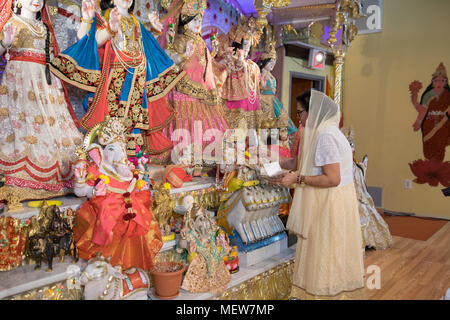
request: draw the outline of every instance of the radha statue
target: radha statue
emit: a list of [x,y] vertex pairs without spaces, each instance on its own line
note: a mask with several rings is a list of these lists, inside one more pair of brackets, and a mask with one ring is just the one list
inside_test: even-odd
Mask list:
[[[220,91],[221,97],[226,101],[227,109],[227,120],[231,128],[239,128],[244,118],[247,128],[258,129],[261,113],[261,108],[259,99],[260,85],[260,70],[257,64],[248,58],[251,46],[255,46],[260,42],[261,32],[257,28],[256,19],[252,17],[248,19],[244,17],[239,24],[233,26],[228,33],[229,40],[233,41],[232,48],[229,48],[224,58],[215,65],[217,69],[223,68],[226,73],[226,78],[223,83]],[[217,78],[223,77],[219,71],[215,72]]]
[[[202,20],[206,4],[206,0],[184,0],[178,25],[178,34],[175,35],[173,43],[167,46],[167,51],[172,59],[183,68],[186,74],[178,83],[175,89],[170,92],[168,96],[169,103],[173,106],[175,114],[175,118],[169,127],[168,134],[172,134],[174,130],[182,128],[189,130],[192,140],[194,136],[194,123],[199,120],[203,130],[215,129],[223,133],[228,129],[228,125],[225,119],[225,110],[217,89],[213,72],[213,61],[212,56],[216,53],[213,49],[212,55],[201,35]],[[205,146],[206,140],[201,144]]]
[[[16,201],[51,198],[72,192],[73,166],[76,160],[75,149],[82,144],[82,135],[77,129],[77,121],[63,86],[59,80],[50,73],[49,64],[52,53],[58,53],[58,47],[55,40],[50,20],[47,14],[44,0],[27,1],[17,0],[13,11],[12,0],[0,1],[0,55],[6,54],[7,63],[0,86],[0,170],[5,176],[5,185],[0,193],[0,200],[7,199],[11,210],[15,202],[10,199],[13,194]],[[17,209],[22,206],[16,202]]]
[[[172,143],[161,131],[172,121],[173,117],[165,96],[184,75],[161,48],[151,33],[140,24],[132,14],[135,1],[120,0],[108,1],[100,1],[100,6],[103,11],[103,15],[96,13],[94,0],[82,0],[82,22],[78,31],[78,42],[66,50],[52,61],[52,71],[62,79],[78,87],[91,92],[87,98],[87,111],[81,120],[82,127],[87,129],[104,120],[106,115],[122,119],[127,141],[127,154],[131,157],[136,155],[136,148],[153,157],[153,161],[164,161],[172,148]],[[156,32],[160,32],[161,26],[155,13],[150,13],[149,18],[151,26]],[[98,48],[104,49],[102,58]]]

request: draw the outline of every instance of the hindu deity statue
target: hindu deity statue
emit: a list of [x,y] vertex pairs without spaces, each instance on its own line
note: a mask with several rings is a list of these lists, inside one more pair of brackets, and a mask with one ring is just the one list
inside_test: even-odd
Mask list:
[[277,118],[277,127],[287,127],[288,135],[296,134],[297,129],[291,120],[288,114],[289,109],[284,107],[276,96],[276,87],[277,83],[276,79],[271,72],[276,64],[276,59],[275,40],[268,38],[266,45],[266,51],[262,54],[260,59],[258,62],[261,72],[261,81],[260,102],[263,114],[265,119]]
[[105,257],[111,257],[111,265],[115,266],[120,265],[124,270],[133,267],[149,270],[153,265],[153,260],[162,246],[161,232],[151,210],[152,199],[148,184],[143,180],[139,171],[128,161],[126,151],[126,140],[121,119],[107,116],[105,120],[92,128],[86,135],[84,142],[84,149],[79,151],[80,157],[75,169],[75,193],[79,196],[86,196],[91,199],[81,205],[76,214],[76,225],[74,229],[74,238],[81,258],[87,260],[100,253]]
[[[233,26],[229,31],[228,38],[233,42],[232,47],[228,48],[226,55],[218,63],[226,68],[226,78],[222,85],[220,92],[221,96],[226,102],[227,108],[227,119],[229,126],[236,129],[239,125],[239,121],[243,118],[246,120],[248,128],[257,128],[261,114],[261,108],[259,99],[260,85],[260,70],[257,64],[248,58],[251,46],[255,46],[260,42],[261,32],[256,23],[256,19],[252,17],[248,18],[244,17],[239,24]],[[221,78],[220,72],[216,72],[216,78]],[[220,70],[220,66],[216,67]]]
[[[354,158],[353,166],[354,183],[358,201],[358,206],[362,231],[363,247],[373,248],[379,250],[385,250],[393,245],[393,240],[387,224],[381,215],[377,211],[373,200],[367,189],[365,181],[365,177],[367,169],[368,159],[366,156],[362,162],[357,162]],[[354,154],[355,151],[354,142],[354,134],[352,128],[343,128],[341,129],[348,140]]]
[[219,293],[225,290],[228,284],[231,280],[231,276],[224,262],[224,258],[228,252],[221,247],[220,251],[218,247],[223,246],[222,240],[216,237],[216,233],[218,229],[216,222],[198,204],[194,204],[191,208],[185,215],[184,225],[181,231],[181,239],[187,243],[189,255],[194,256],[190,264],[182,284],[182,289],[195,293],[206,292]]
[[[200,122],[203,131],[210,129],[214,129],[224,132],[228,129],[228,125],[225,119],[225,109],[217,89],[213,72],[213,57],[216,52],[213,45],[211,54],[201,35],[203,15],[206,8],[206,0],[184,0],[179,18],[178,27],[178,31],[174,38],[173,42],[168,45],[166,50],[171,58],[187,73],[177,84],[175,89],[170,92],[168,96],[169,103],[173,106],[175,114],[175,118],[168,129],[168,135],[172,134],[174,130],[182,128],[188,130],[191,135],[191,143],[194,137],[194,122]],[[208,142],[203,140],[202,144],[203,146]]]
[[422,95],[420,101],[418,101],[418,94],[423,85],[419,81],[414,81],[410,84],[411,100],[418,113],[417,119],[413,125],[414,131],[421,129],[422,133],[423,147],[423,152],[426,159],[433,159],[444,162],[446,147],[450,145],[450,88],[448,84],[448,78],[445,66],[441,63],[432,75],[432,80],[430,84],[425,90]]
[[[87,111],[81,120],[82,127],[88,130],[104,119],[106,115],[122,119],[124,125],[128,156],[135,156],[137,147],[145,153],[154,156],[153,161],[163,161],[172,147],[172,143],[161,131],[172,121],[173,116],[165,96],[184,75],[157,43],[151,32],[136,20],[132,13],[135,1],[123,0],[100,0],[101,14],[97,12],[94,0],[82,0],[82,22],[78,31],[79,41],[52,60],[52,71],[62,79],[80,88],[90,92],[86,98]],[[149,20],[153,31],[159,32],[162,26],[155,13],[149,13]]]
[[58,50],[44,0],[16,0],[14,7],[11,0],[1,1],[0,26],[0,56],[5,54],[7,62],[0,88],[0,171],[5,175],[5,185],[0,192],[0,200],[8,199],[10,210],[13,202],[10,198],[14,196],[17,206],[22,207],[18,201],[29,199],[41,199],[59,196],[72,192],[73,166],[76,160],[75,149],[82,144],[82,134],[77,130],[76,119],[62,83],[49,72],[50,57]]

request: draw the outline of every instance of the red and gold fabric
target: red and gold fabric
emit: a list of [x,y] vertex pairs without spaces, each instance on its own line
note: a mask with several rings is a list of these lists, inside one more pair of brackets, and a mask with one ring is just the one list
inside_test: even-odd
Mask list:
[[172,187],[177,188],[181,188],[185,181],[186,182],[192,181],[192,177],[190,175],[186,174],[185,170],[181,167],[175,166],[169,166],[167,170],[166,171],[165,181],[171,184]]
[[0,271],[7,271],[15,268],[21,265],[25,255],[25,250],[27,234],[27,224],[19,219],[4,216],[0,218]]
[[[112,256],[111,261],[112,266],[120,265],[124,270],[133,267],[149,270],[153,265],[153,259],[162,247],[161,233],[158,224],[154,219],[151,210],[152,199],[150,191],[139,191],[135,189],[130,192],[126,192],[131,182],[121,182],[110,176],[107,193],[103,196],[96,196],[86,202],[78,209],[76,217],[76,225],[74,229],[74,238],[81,258],[87,260],[99,253],[106,257]],[[100,174],[94,169],[90,167],[89,172],[98,178]],[[128,218],[130,207],[135,214],[133,218]]]

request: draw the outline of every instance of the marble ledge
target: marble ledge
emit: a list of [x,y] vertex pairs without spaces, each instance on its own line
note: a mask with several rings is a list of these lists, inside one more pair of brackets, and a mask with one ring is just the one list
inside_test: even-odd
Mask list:
[[[215,179],[210,177],[201,177],[196,179],[192,182],[185,182],[182,188],[174,188],[170,190],[170,194],[176,194],[184,192],[188,192],[205,189],[215,186]],[[77,197],[74,195],[66,195],[68,196],[58,197],[48,200],[58,200],[62,202],[62,205],[59,206],[60,210],[65,210],[71,208],[76,211],[87,199],[86,197]],[[40,208],[36,208],[28,207],[29,201],[23,201],[23,210],[15,212],[6,211],[3,215],[8,216],[19,219],[28,219],[40,213]]]
[[53,270],[50,272],[46,272],[47,264],[43,261],[40,270],[34,270],[35,265],[33,264],[22,266],[9,271],[4,271],[0,272],[0,300],[9,297],[25,292],[54,284],[75,277],[79,277],[81,274],[81,270],[83,270],[87,264],[86,262],[81,260],[76,263],[71,263],[69,257],[66,257],[67,261],[60,263],[58,263],[56,258],[53,263]]
[[[251,266],[247,267],[240,266],[240,270],[236,273],[232,274],[232,278],[226,289],[229,289],[246,281],[254,277],[279,265],[291,260],[295,258],[295,249],[296,245],[295,245],[288,248],[279,254],[271,257],[263,261]],[[184,290],[180,288],[180,294],[172,300],[209,300],[214,298],[214,294],[210,293],[191,293]],[[151,288],[150,291],[152,300],[161,300],[154,295],[153,288]]]

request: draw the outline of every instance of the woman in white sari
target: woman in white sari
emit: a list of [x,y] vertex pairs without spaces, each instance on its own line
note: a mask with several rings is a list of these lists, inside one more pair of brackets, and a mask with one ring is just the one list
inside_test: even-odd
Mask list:
[[297,98],[297,113],[304,128],[302,135],[298,161],[294,160],[284,160],[280,165],[286,169],[295,170],[274,179],[273,182],[287,186],[295,186],[295,193],[287,225],[288,229],[296,234],[298,238],[291,297],[303,299],[362,299],[364,295],[364,272],[361,230],[353,177],[353,169],[352,150],[346,138],[339,129],[340,112],[338,105],[323,93],[312,90],[309,97],[309,91]]

